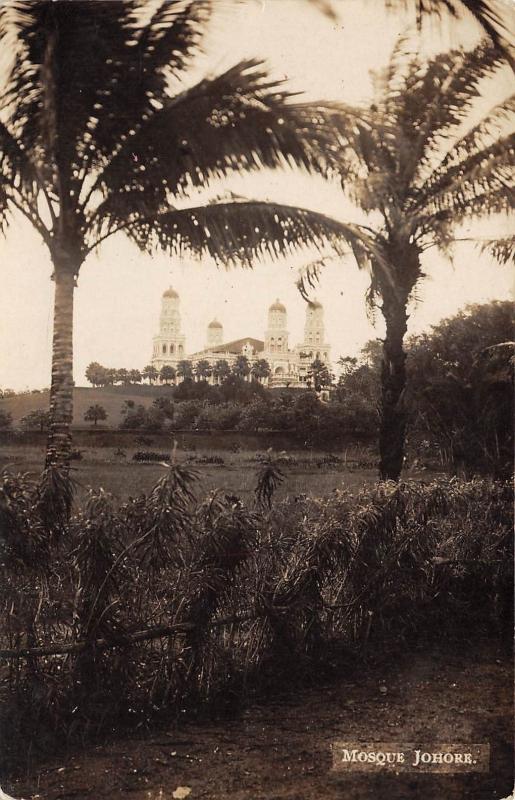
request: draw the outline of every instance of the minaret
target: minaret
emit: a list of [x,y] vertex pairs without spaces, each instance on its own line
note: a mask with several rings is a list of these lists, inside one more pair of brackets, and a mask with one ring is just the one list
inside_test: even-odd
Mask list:
[[274,354],[288,354],[288,348],[287,313],[285,306],[277,299],[270,307],[268,311],[268,324],[265,336],[265,351]]
[[181,319],[179,309],[180,301],[178,293],[171,286],[163,293],[159,326],[159,332],[153,339],[152,365],[158,369],[165,365],[175,366],[181,360],[185,358],[185,338],[181,333]]
[[223,327],[221,323],[215,318],[212,322],[209,323],[207,330],[207,340],[206,349],[211,349],[220,345],[223,343]]
[[313,352],[313,358],[317,357],[324,362],[328,362],[330,349],[325,341],[324,315],[323,306],[317,301],[308,303],[306,310],[306,318],[304,332],[304,341],[302,347],[304,351]]

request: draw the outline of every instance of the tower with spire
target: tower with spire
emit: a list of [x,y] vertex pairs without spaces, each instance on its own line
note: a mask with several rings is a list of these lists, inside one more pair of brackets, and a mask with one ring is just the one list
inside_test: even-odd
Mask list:
[[185,337],[181,332],[180,301],[179,294],[170,286],[162,295],[161,308],[158,333],[153,338],[153,347],[151,363],[156,369],[160,370],[162,366],[169,365],[175,367],[179,361],[185,359]]

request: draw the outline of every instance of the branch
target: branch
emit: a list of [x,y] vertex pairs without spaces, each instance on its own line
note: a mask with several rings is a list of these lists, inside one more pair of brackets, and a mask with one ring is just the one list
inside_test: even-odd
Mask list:
[[[104,638],[91,641],[83,641],[64,643],[53,643],[49,645],[15,650],[0,650],[0,659],[40,657],[59,655],[67,655],[81,652],[89,648],[104,650],[119,647],[123,647],[133,644],[177,635],[195,630],[198,626],[193,623],[184,622],[168,626],[163,625],[145,629],[123,636],[116,640]],[[261,616],[250,612],[240,616],[236,615],[211,621],[206,627],[213,628],[222,627],[228,625],[257,619]]]

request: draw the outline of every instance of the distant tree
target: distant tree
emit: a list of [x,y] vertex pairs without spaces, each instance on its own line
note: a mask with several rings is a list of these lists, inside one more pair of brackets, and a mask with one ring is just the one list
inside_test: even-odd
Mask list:
[[176,371],[174,367],[170,365],[163,365],[160,371],[159,376],[161,380],[167,385],[176,378]]
[[175,406],[173,400],[168,396],[159,396],[153,400],[153,405],[158,408],[162,411],[166,419],[173,420],[174,414],[174,408]]
[[191,361],[187,360],[180,360],[177,366],[177,376],[184,380],[193,378],[193,366]]
[[340,369],[340,375],[345,376],[353,372],[357,365],[358,361],[357,357],[342,356],[338,359],[337,363]]
[[12,426],[13,419],[11,413],[0,408],[0,430],[6,430]]
[[193,426],[202,408],[201,403],[194,401],[184,401],[176,405],[173,422],[173,427],[176,429],[187,429]]
[[127,401],[122,409],[122,413],[123,419],[119,426],[121,429],[138,429],[144,427],[147,418],[145,406],[141,404],[137,405],[132,401]]
[[135,401],[133,400],[125,400],[121,408],[121,412],[120,412],[122,416],[125,416],[134,410],[135,406]]
[[196,419],[196,427],[202,430],[234,430],[238,425],[241,415],[242,408],[239,404],[233,403],[225,403],[227,404],[215,405],[207,404],[200,411]]
[[230,374],[218,389],[221,398],[226,402],[235,402],[245,404],[252,401],[257,396],[263,396],[267,390],[257,381],[248,381],[234,374]]
[[159,373],[157,369],[152,365],[147,365],[143,370],[142,377],[147,380],[149,384],[153,384],[157,379],[159,377]]
[[116,382],[127,386],[131,383],[129,371],[125,368],[121,368],[116,370]]
[[94,425],[97,426],[98,421],[103,421],[107,419],[108,415],[105,409],[102,405],[98,404],[94,404],[88,408],[84,415],[84,420],[89,422],[93,422]]
[[130,383],[134,384],[138,384],[141,383],[142,377],[140,370],[136,369],[131,369],[129,372],[129,377]]
[[231,369],[228,362],[224,359],[219,359],[215,364],[213,368],[213,375],[221,384],[231,373]]
[[9,388],[4,388],[6,389],[3,389],[0,396],[3,398],[15,397],[16,393],[15,391]]
[[264,399],[257,397],[242,408],[239,421],[237,426],[239,430],[246,432],[256,432],[263,429],[272,428],[279,428],[280,425],[275,424],[270,404]]
[[38,430],[42,432],[48,430],[50,419],[50,412],[42,409],[37,409],[29,413],[21,419],[21,423],[24,428],[28,430]]
[[244,378],[250,374],[250,364],[248,358],[244,355],[238,355],[232,367],[232,374],[240,378]]
[[105,385],[111,386],[115,384],[118,380],[118,370],[114,368],[106,368],[105,375]]
[[208,360],[204,359],[200,359],[195,365],[195,374],[198,380],[205,380],[211,376],[212,372],[212,368]]
[[252,364],[251,371],[252,377],[256,379],[262,379],[267,378],[271,375],[271,370],[269,362],[265,359],[258,359]]
[[86,378],[92,385],[96,387],[105,385],[106,373],[106,368],[101,365],[97,362],[91,362],[88,366],[85,373]]
[[144,429],[150,432],[157,432],[162,430],[166,416],[162,409],[153,404],[151,407],[146,410],[143,426]]
[[317,392],[321,391],[322,389],[331,385],[333,378],[326,364],[316,357],[315,359],[311,364],[308,371],[308,385],[312,386],[315,390]]
[[461,469],[468,475],[482,473],[504,478],[510,475],[512,467],[515,345],[512,340],[514,304],[506,301],[470,306],[453,317],[442,321],[429,332],[408,340],[408,354],[407,365],[410,387],[406,400],[411,426],[421,436],[426,435],[443,453],[456,470]]

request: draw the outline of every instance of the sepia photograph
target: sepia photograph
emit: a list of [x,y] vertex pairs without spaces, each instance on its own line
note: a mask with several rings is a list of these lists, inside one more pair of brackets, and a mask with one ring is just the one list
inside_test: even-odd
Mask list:
[[515,355],[515,0],[0,0],[0,800],[515,800],[513,450]]

